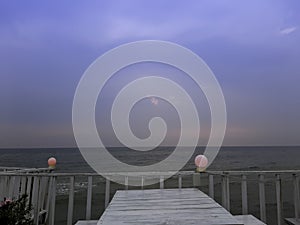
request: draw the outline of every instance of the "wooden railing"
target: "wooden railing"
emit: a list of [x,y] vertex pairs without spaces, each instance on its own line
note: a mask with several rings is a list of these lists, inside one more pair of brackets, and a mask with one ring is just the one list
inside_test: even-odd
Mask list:
[[[299,219],[300,200],[299,195],[299,182],[300,170],[287,170],[285,171],[208,171],[200,174],[193,171],[181,171],[176,173],[171,179],[176,179],[176,185],[170,188],[182,188],[187,186],[183,183],[183,178],[192,178],[187,185],[206,189],[207,194],[212,198],[216,199],[216,192],[221,193],[221,200],[219,199],[220,204],[229,211],[231,211],[231,197],[230,190],[233,182],[240,184],[241,202],[241,214],[249,214],[249,199],[248,182],[257,182],[258,188],[260,219],[267,223],[266,190],[265,183],[270,182],[275,184],[277,225],[283,224],[283,205],[282,182],[288,179],[293,182],[294,217]],[[55,225],[55,213],[57,189],[57,178],[68,180],[68,200],[67,223],[69,225],[73,224],[74,220],[73,216],[74,212],[74,203],[75,181],[80,177],[84,179],[87,183],[86,190],[87,193],[85,211],[86,209],[85,218],[81,219],[91,220],[92,208],[93,184],[95,178],[101,178],[105,182],[104,207],[106,208],[109,203],[112,189],[110,180],[93,173],[78,173],[74,174],[70,173],[25,173],[6,171],[0,172],[0,198],[7,197],[12,198],[20,196],[23,193],[30,195],[30,200],[34,207],[35,224],[39,225],[39,214],[41,210],[47,211],[46,223],[50,225]],[[161,189],[165,188],[165,183],[164,178],[170,175],[168,173],[126,173],[120,174],[124,179],[124,189],[130,189],[129,182],[129,178],[134,176],[140,180],[140,189],[146,188],[146,181],[149,176],[157,178],[157,180]],[[106,174],[106,177],[114,176],[114,174]]]
[[[283,206],[282,183],[283,179],[282,178],[284,175],[285,179],[283,180],[292,180],[293,182],[294,215],[296,219],[299,219],[300,208],[299,187],[299,182],[300,170],[288,170],[284,171],[221,171],[212,171],[208,172],[208,176],[210,180],[209,190],[210,189],[209,195],[213,198],[213,180],[212,182],[214,176],[222,176],[222,205],[230,212],[230,177],[239,177],[241,184],[242,214],[248,214],[248,199],[247,180],[248,176],[257,177],[258,185],[259,196],[260,218],[263,222],[267,222],[266,215],[266,200],[265,189],[266,191],[265,182],[273,182],[275,183],[277,224],[279,225],[283,224]],[[268,177],[266,180],[266,175]]]

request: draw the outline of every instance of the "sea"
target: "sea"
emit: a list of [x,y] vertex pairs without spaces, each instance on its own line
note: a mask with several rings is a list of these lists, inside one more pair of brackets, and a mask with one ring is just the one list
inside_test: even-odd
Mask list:
[[[232,147],[221,147],[220,151],[212,164],[210,165],[209,170],[277,170],[300,169],[300,146],[256,146],[254,147],[244,146]],[[20,149],[0,149],[0,167],[16,167],[39,168],[44,168],[48,166],[47,161],[49,157],[55,157],[57,160],[56,172],[93,172],[93,170],[84,160],[78,148],[31,148]],[[122,147],[112,147],[108,149],[112,155],[122,161],[134,165],[147,165],[152,164],[164,159],[172,153],[175,147],[160,147],[148,152],[138,152]],[[205,147],[197,147],[193,156],[181,170],[192,170],[195,168],[194,163],[194,155],[203,154]]]

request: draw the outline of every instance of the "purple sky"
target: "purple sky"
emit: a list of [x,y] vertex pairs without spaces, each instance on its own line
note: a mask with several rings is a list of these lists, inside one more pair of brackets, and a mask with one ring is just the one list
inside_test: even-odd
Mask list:
[[[300,145],[300,13],[300,4],[299,0],[239,1],[123,1],[12,1],[1,0],[0,5],[0,99],[1,106],[0,115],[0,147],[40,147],[75,146],[71,120],[73,95],[80,78],[87,67],[99,56],[110,49],[126,42],[148,39],[155,39],[175,42],[192,50],[205,60],[219,81],[225,96],[228,114],[228,124],[224,145]],[[103,102],[99,101],[96,117],[102,129],[100,133],[107,138],[107,143],[111,145],[115,144],[104,114],[109,104],[109,100],[115,93],[115,88],[121,86],[117,75],[111,82]],[[159,101],[157,105],[141,102],[141,109],[145,103],[151,112],[145,118],[158,114],[172,111],[165,102]],[[174,144],[178,131],[177,114],[173,112],[168,119],[170,127],[170,137],[165,144]],[[202,117],[203,132],[199,144],[204,144],[209,132],[209,118],[204,110]],[[133,120],[133,130],[147,128],[147,122],[141,127],[134,123],[142,124],[140,116]],[[194,91],[191,83],[179,73],[176,79],[183,79],[182,84]],[[133,113],[145,113],[138,108]],[[197,107],[201,110],[203,101],[201,96],[201,103]],[[159,67],[163,74],[168,70]],[[191,94],[193,98],[197,99],[198,94]]]

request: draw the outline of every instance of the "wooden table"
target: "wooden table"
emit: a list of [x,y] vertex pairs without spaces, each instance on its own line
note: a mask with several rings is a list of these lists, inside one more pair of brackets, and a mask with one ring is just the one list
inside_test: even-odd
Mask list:
[[190,188],[188,189],[165,189],[139,190],[117,191],[111,202],[100,219],[97,224],[106,225],[139,225],[143,224],[156,225],[201,225],[224,224],[231,225],[242,224],[221,206],[205,194],[197,189]]

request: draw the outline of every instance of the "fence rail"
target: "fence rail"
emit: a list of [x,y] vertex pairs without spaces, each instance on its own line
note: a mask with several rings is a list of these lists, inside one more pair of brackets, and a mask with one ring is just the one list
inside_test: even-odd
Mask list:
[[[85,219],[90,221],[92,213],[93,187],[95,178],[99,178],[104,179],[105,183],[104,207],[106,208],[109,203],[112,189],[110,179],[105,179],[96,173],[55,173],[45,169],[31,170],[26,170],[22,169],[13,172],[8,170],[0,172],[0,197],[17,198],[22,194],[28,194],[30,201],[33,206],[34,223],[37,225],[41,223],[41,213],[46,213],[45,218],[46,224],[55,225],[55,213],[58,178],[63,178],[68,180],[68,200],[67,223],[69,225],[73,224],[74,220],[74,204],[75,182],[78,177],[83,177],[87,183],[86,191],[87,195],[86,200]],[[258,186],[260,220],[267,222],[266,183],[271,182],[275,184],[277,224],[279,225],[283,224],[283,201],[282,188],[283,178],[292,180],[293,185],[294,213],[294,218],[299,219],[300,211],[299,184],[300,170],[284,170],[280,171],[208,171],[200,174],[193,171],[181,171],[173,175],[172,179],[177,179],[177,184],[175,188],[183,188],[183,178],[192,177],[192,186],[202,188],[207,185],[208,195],[212,198],[216,198],[216,187],[220,183],[221,191],[221,203],[224,208],[231,212],[231,199],[233,196],[230,191],[233,182],[240,184],[241,200],[241,210],[244,215],[249,214],[249,196],[248,185],[250,181],[257,182]],[[164,178],[169,176],[171,172],[163,173],[154,172],[150,173],[122,173],[117,176],[124,176],[124,189],[129,189],[129,178],[134,177],[140,179],[141,183],[140,188],[145,188],[147,177],[156,178],[161,189],[165,188],[165,182]],[[111,177],[116,174],[107,172],[106,177]]]

